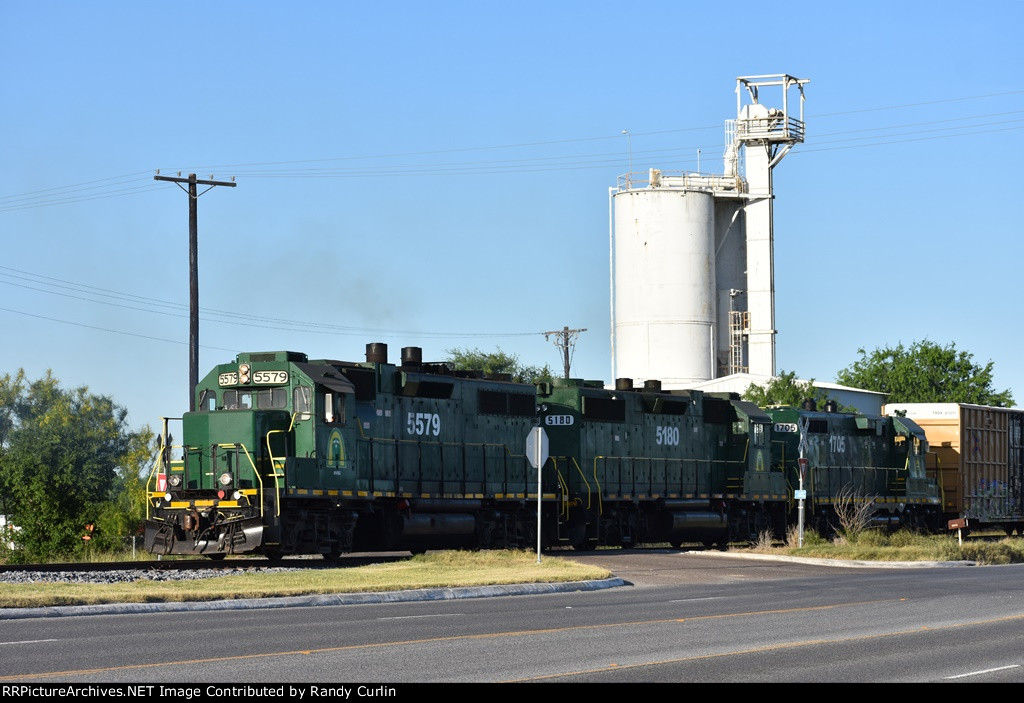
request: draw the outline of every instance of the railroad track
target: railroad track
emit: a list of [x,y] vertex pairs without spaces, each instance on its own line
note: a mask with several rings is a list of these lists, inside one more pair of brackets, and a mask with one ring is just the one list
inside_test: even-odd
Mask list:
[[393,562],[410,558],[409,553],[361,554],[343,555],[334,561],[316,557],[287,558],[273,562],[264,558],[231,558],[222,560],[196,559],[140,560],[115,562],[40,563],[32,564],[0,564],[0,573],[35,572],[85,572],[149,570],[159,571],[221,570],[226,572],[238,570],[256,570],[272,568],[307,569],[340,568],[350,568],[378,563]]

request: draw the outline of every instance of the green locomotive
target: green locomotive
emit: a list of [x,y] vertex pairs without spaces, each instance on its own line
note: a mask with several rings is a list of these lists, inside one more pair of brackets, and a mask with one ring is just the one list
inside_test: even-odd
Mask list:
[[[822,413],[810,402],[803,407],[773,407],[766,410],[772,421],[773,454],[779,466],[784,468],[791,491],[806,490],[806,521],[824,534],[831,534],[847,521],[893,529],[904,527],[933,531],[938,529],[942,498],[936,480],[927,474],[925,463],[928,446],[924,431],[909,418],[837,412],[836,403],[829,401]],[[801,457],[805,460],[801,473]]]
[[405,347],[401,367],[387,362],[386,344],[368,344],[365,363],[310,359],[296,352],[245,353],[211,371],[196,388],[197,411],[184,414],[182,458],[171,462],[166,451],[150,479],[145,545],[152,553],[204,555],[217,558],[230,553],[260,552],[273,559],[288,554],[322,554],[330,558],[351,550],[422,549],[459,546],[501,547],[530,544],[534,538],[536,485],[523,453],[524,441],[536,421],[536,387],[494,379],[460,377],[444,364],[422,364],[419,348]]
[[[366,362],[314,360],[293,351],[246,353],[212,370],[196,388],[197,410],[182,417],[183,445],[163,450],[148,484],[145,548],[157,554],[192,554],[219,558],[232,553],[261,553],[273,559],[289,554],[323,554],[330,559],[348,551],[531,547],[619,545],[692,541],[714,544],[754,537],[767,528],[782,533],[787,498],[784,475],[770,458],[770,418],[733,395],[661,390],[655,381],[638,390],[622,379],[610,390],[598,382],[573,379],[535,386],[453,369],[445,363],[423,363],[419,347],[404,347],[400,366],[388,363],[386,344],[367,344]],[[525,457],[526,439],[539,426],[545,429],[551,453],[542,466],[539,502],[536,471]]]
[[557,476],[561,504],[558,525],[566,531],[560,537],[578,548],[664,542],[678,546],[683,542],[699,541],[709,545],[756,538],[760,531],[771,529],[783,535],[787,495],[783,471],[773,467],[770,455],[770,419],[754,405],[740,400],[737,395],[681,391],[663,392],[656,381],[634,389],[630,379],[618,379],[615,389],[606,389],[598,382],[557,379],[552,385],[542,384],[538,395],[541,422],[550,436],[551,468]]

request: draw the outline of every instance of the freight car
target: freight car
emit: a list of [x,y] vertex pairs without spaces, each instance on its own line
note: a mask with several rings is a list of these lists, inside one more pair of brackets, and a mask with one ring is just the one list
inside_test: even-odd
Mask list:
[[[773,452],[792,489],[802,486],[806,493],[806,518],[811,526],[823,533],[832,534],[846,519],[892,529],[903,527],[933,532],[939,528],[941,499],[936,479],[928,474],[925,462],[928,446],[925,431],[909,418],[837,412],[835,401],[826,402],[824,413],[817,410],[813,401],[808,401],[802,408],[775,407],[765,410],[772,420]],[[789,521],[794,522],[797,516],[791,513]]]
[[1007,535],[1024,533],[1024,409],[956,403],[904,403],[884,405],[883,412],[888,415],[903,414],[918,424],[926,434],[930,448],[925,458],[929,472],[938,477],[942,498],[943,519],[966,518],[969,524],[978,528],[1003,529]]
[[638,389],[622,380],[614,390],[574,379],[535,386],[455,371],[446,364],[424,364],[418,347],[403,348],[401,366],[388,363],[386,344],[367,344],[366,362],[311,360],[297,352],[246,353],[210,372],[196,388],[197,409],[182,418],[183,443],[177,456],[166,446],[148,482],[145,548],[157,554],[202,554],[218,559],[229,553],[261,553],[271,558],[316,552],[330,558],[351,550],[529,547],[537,542],[537,483],[523,451],[526,437],[538,423],[549,433],[551,458],[542,466],[540,538],[545,547],[568,545],[578,548],[659,541],[719,543],[782,527],[787,497],[783,473],[770,461],[770,419],[754,406],[729,395],[661,391],[656,385]]

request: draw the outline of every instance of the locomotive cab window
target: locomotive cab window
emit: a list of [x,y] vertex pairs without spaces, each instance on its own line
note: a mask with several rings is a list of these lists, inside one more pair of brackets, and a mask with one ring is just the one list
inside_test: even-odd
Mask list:
[[287,394],[286,389],[282,387],[270,388],[262,389],[257,392],[257,407],[260,409],[284,409],[287,405]]
[[296,413],[311,413],[311,388],[304,386],[297,386],[293,392],[293,411]]
[[323,410],[323,417],[325,422],[330,423],[344,423],[345,419],[345,399],[343,394],[328,392],[321,395],[321,406]]
[[241,391],[235,390],[228,390],[224,392],[224,402],[223,406],[225,410],[252,409],[252,392],[245,390]]
[[201,393],[197,409],[198,410],[207,412],[216,410],[216,391],[209,389],[204,389]]
[[764,446],[766,434],[766,425],[762,423],[753,423],[753,442],[754,446]]

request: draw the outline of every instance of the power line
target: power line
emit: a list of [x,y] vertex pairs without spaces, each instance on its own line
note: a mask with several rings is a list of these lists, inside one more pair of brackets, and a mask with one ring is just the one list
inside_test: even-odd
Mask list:
[[[86,324],[12,309],[0,306],[0,310],[11,313],[59,323],[116,334],[124,335],[156,341],[183,345],[188,343],[183,341],[158,337],[91,325]],[[206,348],[227,351],[237,354],[239,350],[203,345],[203,348]]]
[[[244,175],[261,178],[328,178],[423,177],[509,174],[603,169],[623,162],[624,154],[617,151],[559,155],[529,156],[524,158],[378,166],[313,166],[301,168],[264,168],[304,164],[380,161],[393,158],[430,156],[601,142],[614,143],[622,138],[620,134],[469,147],[297,160],[239,163],[192,169],[196,171],[249,169]],[[5,196],[0,196],[0,212],[77,203],[95,199],[135,195],[153,190],[160,186],[141,184],[143,171]],[[836,117],[859,113],[901,109],[1019,95],[1023,90],[977,95],[808,115],[813,119]],[[674,165],[693,164],[695,150],[711,150],[723,146],[717,143],[635,151],[634,156],[650,161],[672,161]],[[823,148],[837,141],[821,142],[820,137],[864,133],[946,122],[981,119],[1010,112],[950,118],[944,120],[875,127],[811,135],[817,148],[801,148],[799,152],[833,151],[837,148]],[[631,131],[631,136],[646,137],[722,129],[719,124],[643,132]],[[905,140],[879,141],[878,146],[924,140],[920,137],[914,136]],[[971,136],[1000,130],[975,131],[961,134]],[[930,138],[941,139],[959,135],[938,135]],[[841,148],[864,148],[862,144]],[[979,126],[965,125],[964,130]],[[887,139],[883,134],[876,139]]]
[[570,329],[565,325],[562,330],[544,332],[545,339],[548,340],[551,335],[555,337],[554,344],[563,354],[564,379],[570,379],[570,370],[571,358],[575,345],[575,341],[580,333],[587,331],[587,328],[575,329]]
[[[201,316],[203,321],[236,326],[338,336],[361,336],[372,335],[463,339],[474,338],[499,338],[533,336],[541,333],[536,331],[520,332],[478,332],[422,331],[337,325],[328,323],[296,320],[249,314],[245,312],[204,307]],[[0,275],[69,291],[62,292],[9,281],[0,280],[1,284],[87,302],[153,314],[175,317],[185,317],[188,306],[182,303],[171,302],[78,283],[8,267],[0,266]],[[114,300],[101,300],[72,294],[76,292],[106,297]],[[155,306],[151,307],[138,307],[118,302],[117,300]],[[57,282],[33,281],[29,276]],[[24,276],[18,276],[2,271],[16,271]],[[231,319],[218,319],[222,316]]]
[[[191,411],[195,411],[195,391],[199,381],[199,318],[198,249],[197,201],[199,196],[218,186],[235,187],[234,178],[230,181],[220,181],[199,179],[194,172],[183,178],[179,175],[175,177],[160,175],[158,171],[153,180],[174,183],[184,190],[183,183],[188,185],[189,222],[189,301],[190,336],[189,373],[190,377],[188,406]],[[199,185],[209,186],[201,193],[197,193]]]

